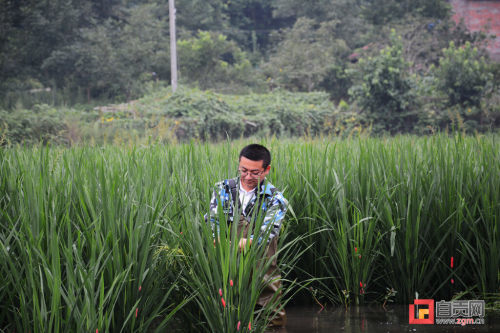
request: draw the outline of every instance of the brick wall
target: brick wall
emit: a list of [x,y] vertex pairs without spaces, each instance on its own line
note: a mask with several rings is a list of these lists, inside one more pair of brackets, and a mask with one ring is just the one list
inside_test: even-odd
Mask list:
[[488,34],[495,35],[496,39],[488,43],[488,50],[492,58],[497,61],[500,61],[500,0],[450,0],[454,13],[453,19],[458,23],[462,17],[466,25],[470,31],[486,30]]

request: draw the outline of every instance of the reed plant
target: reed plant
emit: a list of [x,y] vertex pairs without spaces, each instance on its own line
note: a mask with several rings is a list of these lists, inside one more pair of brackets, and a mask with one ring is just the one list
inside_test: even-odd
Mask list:
[[[161,251],[175,251],[179,257],[176,270],[181,278],[179,286],[186,295],[192,295],[194,302],[182,311],[181,315],[190,325],[183,329],[212,332],[263,331],[276,314],[277,310],[282,309],[299,286],[295,281],[288,281],[287,277],[303,251],[296,245],[302,237],[287,239],[286,227],[279,238],[279,250],[271,257],[266,256],[268,238],[270,230],[255,237],[254,245],[243,248],[238,247],[238,239],[251,236],[237,233],[237,224],[228,223],[228,217],[220,210],[218,218],[218,230],[214,230],[211,223],[206,220],[209,199],[212,192],[212,185],[218,180],[235,176],[238,152],[230,144],[218,145],[197,145],[191,144],[175,148],[180,154],[173,153],[175,172],[172,176],[175,188],[182,189],[177,194],[179,202],[190,209],[182,209],[182,213],[174,216],[172,221],[168,225],[168,233]],[[256,306],[259,296],[266,285],[274,280],[279,280],[288,287],[281,290],[263,307]],[[266,276],[269,267],[279,256],[280,276]],[[253,218],[248,230],[261,230],[264,216],[260,214]],[[193,166],[204,166],[194,173]],[[239,212],[235,211],[235,216],[239,216]],[[207,194],[200,198],[200,193]]]
[[[258,307],[257,302],[261,293],[267,284],[277,280],[284,281],[298,257],[298,250],[294,246],[298,238],[285,244],[280,244],[279,251],[271,257],[266,256],[267,242],[269,232],[256,236],[253,245],[240,248],[237,241],[242,237],[249,237],[250,235],[237,234],[237,224],[227,223],[227,217],[220,211],[219,218],[219,230],[215,235],[211,225],[204,220],[203,215],[184,214],[175,230],[178,235],[178,248],[183,257],[182,261],[183,267],[181,277],[182,281],[181,285],[186,294],[192,294],[195,302],[196,316],[191,313],[186,314],[197,325],[190,327],[196,331],[219,332],[232,332],[263,331],[275,315],[275,311],[284,307],[294,289],[293,281],[287,284],[287,290],[280,289],[264,307]],[[280,256],[281,276],[266,276],[271,263]],[[263,216],[258,216],[248,229],[259,230],[262,225]]]
[[168,304],[172,288],[160,289],[158,276],[154,276],[155,261],[151,247],[158,242],[161,229],[159,223],[167,202],[165,186],[156,186],[155,166],[138,162],[145,154],[133,150],[123,154],[117,149],[106,150],[86,148],[67,150],[40,147],[2,151],[1,166],[2,181],[0,247],[2,277],[5,279],[0,292],[2,312],[0,319],[1,327],[9,330],[38,332],[81,331],[145,331],[152,325],[161,328],[160,324],[177,310],[179,305]]
[[[237,327],[262,331],[273,314],[271,309],[256,309],[255,302],[263,283],[262,247],[251,246],[243,252],[238,249],[230,226],[223,223],[215,244],[211,228],[204,221],[214,182],[235,176],[239,149],[249,142],[241,140],[227,143],[201,143],[194,141],[185,144],[117,147],[19,147],[0,148],[0,329],[20,331],[153,331],[175,326],[184,327],[182,322],[173,323],[172,316],[189,319],[191,330],[232,331]],[[273,158],[269,180],[283,191],[290,204],[282,231],[281,250],[277,256],[285,286],[280,304],[284,305],[296,289],[287,287],[293,282],[304,284],[314,278],[313,288],[328,302],[350,304],[384,300],[387,290],[395,290],[396,301],[404,303],[412,300],[416,292],[423,298],[448,299],[455,297],[472,297],[494,301],[500,294],[499,222],[500,210],[500,146],[497,135],[469,136],[439,134],[429,137],[366,138],[362,137],[290,140],[264,139],[259,142],[270,148]]]
[[437,135],[432,137],[360,138],[348,140],[315,140],[308,142],[279,144],[275,149],[281,149],[288,157],[278,164],[280,182],[295,190],[290,199],[300,223],[296,230],[297,234],[317,234],[309,242],[314,245],[298,266],[313,276],[330,280],[328,285],[323,279],[320,288],[332,302],[349,301],[361,302],[366,298],[370,300],[379,299],[387,288],[396,290],[398,302],[408,302],[417,293],[431,297],[449,298],[464,290],[477,297],[498,296],[499,288],[498,232],[499,200],[499,147],[496,135],[472,137]]

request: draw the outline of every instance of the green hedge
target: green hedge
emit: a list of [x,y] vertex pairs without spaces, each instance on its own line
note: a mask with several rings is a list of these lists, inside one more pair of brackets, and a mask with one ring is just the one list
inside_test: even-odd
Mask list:
[[0,144],[11,143],[17,143],[56,142],[61,143],[65,142],[63,134],[67,128],[63,118],[56,109],[45,105],[37,105],[31,110],[22,110],[10,111],[0,110]]
[[[193,139],[215,141],[256,136],[297,137],[339,136],[348,137],[354,134],[365,133],[376,135],[383,134],[372,117],[358,110],[359,106],[355,103],[350,105],[342,101],[336,106],[330,101],[327,93],[320,92],[302,93],[277,90],[266,94],[228,95],[194,89],[180,89],[174,94],[167,88],[157,88],[140,99],[124,104],[93,108],[89,106],[56,109],[45,105],[35,105],[32,110],[0,111],[0,138],[3,144],[50,142],[69,144],[80,143],[128,143],[132,144],[158,142],[168,143],[185,142]],[[439,109],[422,107],[418,112],[419,123],[405,125],[413,133],[418,134],[445,129],[470,132],[467,121],[461,115],[460,110]],[[492,110],[488,115],[488,119],[481,120],[492,125],[475,130],[484,131],[498,129],[498,109],[492,106]]]
[[282,91],[273,92],[268,94],[232,95],[224,95],[196,90],[182,90],[172,95],[165,96],[160,94],[155,97],[148,97],[139,101],[136,107],[142,116],[157,121],[163,117],[175,119],[179,122],[176,129],[176,138],[181,139],[195,138],[216,140],[228,137],[235,138],[256,135],[297,136],[326,134],[330,131],[324,124],[336,118],[336,107],[328,100],[328,94],[319,92],[311,93],[294,93]]

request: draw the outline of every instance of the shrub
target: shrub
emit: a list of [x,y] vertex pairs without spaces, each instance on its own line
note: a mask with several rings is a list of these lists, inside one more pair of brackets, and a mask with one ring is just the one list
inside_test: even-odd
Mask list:
[[493,68],[479,52],[477,48],[468,42],[460,47],[455,46],[454,42],[450,42],[449,47],[443,50],[443,57],[439,60],[439,67],[431,67],[430,73],[433,77],[432,89],[433,103],[438,105],[434,109],[438,110],[437,114],[439,119],[438,126],[442,128],[448,126],[469,132],[489,130],[494,125],[497,111],[495,112],[493,93],[496,85],[493,73]]
[[245,53],[239,48],[235,42],[229,41],[223,34],[214,34],[204,31],[199,31],[196,37],[180,40],[179,39],[178,46],[179,59],[182,59],[180,70],[183,79],[188,82],[197,84],[202,89],[214,89],[234,91],[244,87],[254,86],[258,83],[255,79],[256,75],[253,72],[252,66]]
[[10,143],[34,143],[40,141],[46,143],[50,141],[62,143],[64,140],[61,136],[62,132],[66,129],[66,126],[55,108],[50,107],[47,105],[43,104],[34,106],[33,110],[20,110],[10,111],[0,110],[0,140]]
[[490,71],[490,68],[485,59],[479,56],[477,48],[474,47],[468,42],[462,47],[457,48],[451,41],[449,47],[443,51],[444,55],[439,61],[439,65],[434,71],[437,78],[438,89],[448,97],[448,102],[450,106],[459,104],[463,106],[478,107],[483,97],[487,95],[493,85],[493,76]]
[[410,132],[417,118],[414,112],[414,102],[413,80],[408,71],[409,63],[404,60],[401,38],[396,38],[394,31],[391,45],[380,51],[378,56],[361,59],[358,67],[350,71],[357,83],[350,88],[349,93],[354,101],[358,104],[362,112],[366,114],[366,118],[373,123],[373,129],[375,133],[386,132],[392,133],[403,132]]
[[252,94],[240,96],[232,95],[224,95],[196,90],[180,90],[172,95],[166,94],[162,97],[158,97],[155,101],[138,102],[140,112],[146,117],[152,119],[152,127],[163,117],[172,118],[177,121],[176,137],[181,140],[193,138],[217,140],[224,139],[228,135],[232,138],[246,137],[254,135],[287,135],[296,136],[329,134],[330,130],[325,124],[329,122],[334,123],[337,115],[334,105],[330,102],[326,93],[294,93],[278,91],[268,94]]

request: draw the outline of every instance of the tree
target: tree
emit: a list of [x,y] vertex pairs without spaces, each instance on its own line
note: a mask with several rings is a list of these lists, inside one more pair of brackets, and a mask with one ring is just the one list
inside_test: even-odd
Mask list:
[[252,85],[256,82],[255,73],[253,73],[251,64],[246,55],[238,46],[235,42],[230,41],[222,34],[199,31],[196,37],[182,40],[179,40],[178,45],[179,63],[181,79],[197,84],[202,89],[221,89],[228,88],[237,90],[240,85]]
[[290,27],[293,23],[294,19],[273,16],[273,6],[271,1],[267,0],[232,0],[227,2],[225,11],[229,20],[229,29],[225,33],[229,38],[237,42],[243,50],[252,52],[254,61],[261,54],[265,54],[272,42],[270,37],[274,31],[278,31],[281,27]]
[[363,9],[362,13],[364,18],[369,22],[376,25],[384,25],[390,22],[401,18],[408,14],[418,14],[424,17],[443,19],[447,18],[450,13],[450,6],[445,0],[365,0],[363,3]]
[[414,101],[413,80],[409,74],[409,63],[403,58],[403,47],[401,37],[397,38],[394,31],[391,36],[392,44],[380,51],[379,55],[360,60],[358,66],[350,72],[355,83],[348,92],[365,115],[367,120],[372,123],[374,132],[388,132],[392,134],[399,132],[409,132],[418,119],[415,114]]
[[78,28],[87,24],[92,17],[92,7],[90,1],[58,0],[45,1],[29,0],[12,1],[8,0],[0,0],[0,88],[1,94],[13,89],[27,90],[31,88],[30,82],[41,81],[45,84],[49,81],[41,69],[41,65],[54,49],[74,41]]
[[213,29],[222,30],[228,27],[227,23],[228,19],[225,9],[227,8],[225,1],[217,0],[184,0],[182,1],[176,1],[176,23],[181,36],[190,36],[193,31],[204,30],[211,30]]
[[275,17],[292,17],[296,19],[302,17],[306,17],[314,20],[318,22],[327,21],[347,15],[350,11],[354,16],[362,1],[358,0],[351,1],[345,0],[312,0],[308,1],[294,0],[273,0],[272,2],[275,9],[274,14]]
[[361,14],[365,0],[314,0],[310,1],[294,0],[273,0],[274,11],[272,15],[276,18],[287,18],[297,20],[300,18],[308,18],[312,20],[317,24],[325,22],[336,22],[334,32],[336,37],[345,41],[350,48],[362,47],[366,41],[366,36],[364,36],[370,27],[364,22]]
[[491,72],[490,67],[484,58],[479,55],[478,49],[474,47],[468,42],[462,47],[457,48],[453,42],[450,42],[449,47],[443,51],[443,56],[439,61],[439,66],[434,70],[438,84],[438,89],[448,96],[448,101],[450,106],[459,104],[464,107],[473,106],[478,107],[482,99],[493,87],[493,76]]
[[[439,66],[431,68],[430,74],[434,75],[435,89],[434,94],[443,101],[444,110],[440,112],[440,118],[445,122],[441,125],[448,125],[450,119],[453,123],[455,118],[466,131],[485,130],[494,123],[495,119],[499,119],[497,103],[488,99],[498,88],[498,84],[494,79],[492,67],[481,55],[479,51],[468,42],[461,47],[456,47],[454,42],[450,42],[449,47],[443,50],[443,56],[439,61]],[[493,102],[493,105],[488,106],[484,104]]]
[[115,97],[120,96],[128,98],[139,95],[141,91],[141,84],[144,80],[153,79],[153,72],[166,79],[170,76],[167,31],[167,22],[156,4],[146,4],[123,10],[121,19],[109,18],[103,23],[94,20],[92,27],[81,29],[79,39],[71,44],[55,50],[44,62],[42,68],[55,78],[58,86],[69,86],[75,89],[84,88],[88,97]]
[[264,67],[265,72],[275,84],[287,89],[302,91],[311,91],[318,88],[326,76],[330,66],[334,63],[336,58],[344,56],[348,54],[348,48],[343,40],[336,38],[334,31],[338,22],[329,21],[318,25],[312,20],[305,18],[298,19],[293,28],[284,33],[284,38],[278,45],[274,54],[272,54],[268,62]]

